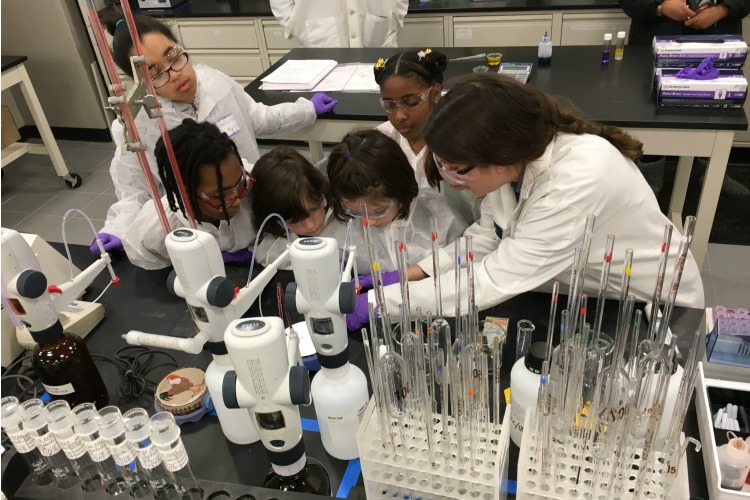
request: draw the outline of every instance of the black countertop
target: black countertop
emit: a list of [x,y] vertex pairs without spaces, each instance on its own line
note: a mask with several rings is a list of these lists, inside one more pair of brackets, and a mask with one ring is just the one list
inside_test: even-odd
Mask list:
[[[445,52],[449,59],[482,53],[503,52],[503,62],[534,62],[534,67],[528,83],[549,94],[563,97],[581,109],[586,116],[602,123],[629,128],[747,130],[747,121],[744,110],[706,110],[657,108],[651,89],[651,75],[653,60],[649,46],[627,46],[623,61],[612,61],[604,66],[600,61],[601,49],[598,45],[554,47],[551,66],[541,68],[537,66],[537,47],[433,48]],[[385,58],[405,48],[365,48],[361,49],[294,49],[245,88],[254,100],[270,105],[285,102],[292,102],[301,96],[310,97],[312,93],[297,93],[260,91],[261,79],[289,59],[332,59],[342,63],[352,62],[373,63],[379,58]],[[379,103],[379,93],[353,93],[329,92],[339,103],[333,112],[319,117],[318,120],[341,120],[386,121],[386,115]],[[473,67],[484,64],[484,60],[450,61],[445,74],[445,87],[450,88],[455,77],[473,72]]]
[[27,56],[5,56],[5,55],[0,58],[1,71],[5,71],[14,67],[24,62],[28,59]]
[[[459,13],[466,14],[492,12],[523,12],[563,10],[619,9],[618,1],[612,0],[498,0],[478,1],[456,0],[434,0],[425,2],[410,2],[408,14],[446,13]],[[244,17],[273,16],[268,0],[190,0],[171,9],[159,10],[151,9],[147,12],[178,18],[205,17]],[[139,10],[137,0],[131,0],[132,8]]]

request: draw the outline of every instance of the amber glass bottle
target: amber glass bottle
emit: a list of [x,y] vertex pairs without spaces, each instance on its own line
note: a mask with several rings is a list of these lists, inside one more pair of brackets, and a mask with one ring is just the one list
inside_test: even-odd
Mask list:
[[81,338],[76,335],[64,332],[59,320],[55,325],[41,332],[32,332],[32,336],[37,343],[33,350],[32,357],[32,363],[45,389],[53,399],[62,399],[66,401],[73,407],[81,403],[88,402],[92,403],[98,408],[102,408],[108,405],[108,391],[96,366],[86,346]]

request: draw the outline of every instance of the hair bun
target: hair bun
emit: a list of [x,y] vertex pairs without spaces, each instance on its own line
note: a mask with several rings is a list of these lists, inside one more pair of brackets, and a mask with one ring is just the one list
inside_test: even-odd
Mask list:
[[423,63],[432,75],[442,75],[447,68],[447,63],[448,63],[446,55],[444,53],[437,51],[431,51],[430,49],[426,49],[430,52],[425,51],[425,56]]

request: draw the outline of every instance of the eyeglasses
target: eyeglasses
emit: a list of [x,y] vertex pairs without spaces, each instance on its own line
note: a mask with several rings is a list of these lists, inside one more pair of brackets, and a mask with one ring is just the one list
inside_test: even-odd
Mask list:
[[465,175],[477,167],[477,164],[469,164],[463,168],[457,169],[449,167],[447,168],[448,163],[443,160],[433,153],[433,158],[439,170],[448,174]]
[[[392,209],[396,202],[396,199],[389,199],[387,206],[371,209],[367,208],[367,218],[371,220],[375,220],[379,219],[383,217]],[[358,211],[354,211],[341,204],[342,211],[345,215],[351,218],[360,219],[365,215]]]
[[326,202],[322,201],[312,207],[307,209],[307,215],[299,219],[286,219],[287,226],[298,225],[319,214],[325,210],[325,203]]
[[242,177],[234,187],[224,190],[220,193],[208,194],[201,192],[197,192],[197,198],[208,206],[220,212],[223,212],[221,200],[223,194],[224,204],[227,207],[231,206],[236,200],[245,197],[254,184],[256,178],[243,171]]
[[[183,48],[176,44],[173,48],[162,61],[162,64],[171,57],[171,59],[167,67],[151,77],[151,80],[155,88],[159,88],[165,85],[170,79],[170,71],[175,71],[177,72],[183,69],[189,60],[189,56],[187,52],[185,52]],[[171,55],[177,51],[177,55]]]
[[380,97],[380,104],[387,113],[395,113],[399,106],[403,107],[408,110],[413,110],[420,106],[424,102],[426,101],[429,94],[433,87],[430,87],[420,94],[410,95],[398,100],[384,99]]

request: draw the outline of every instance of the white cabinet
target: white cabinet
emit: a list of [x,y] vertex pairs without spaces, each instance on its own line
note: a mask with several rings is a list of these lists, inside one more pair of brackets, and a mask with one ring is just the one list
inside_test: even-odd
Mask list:
[[255,49],[259,48],[256,25],[253,19],[244,20],[223,20],[219,21],[201,20],[179,21],[179,30],[184,46],[189,49],[203,48],[220,49]]
[[269,50],[280,49],[285,49],[290,50],[296,47],[295,41],[291,38],[287,39],[284,34],[284,28],[274,20],[267,20],[263,19],[261,23],[266,45]]
[[534,46],[538,44],[545,32],[552,32],[552,14],[538,14],[534,15],[518,15],[496,16],[469,17],[453,16],[453,47],[469,47],[484,46],[491,47]]
[[271,65],[275,64],[275,63],[288,53],[288,51],[284,50],[269,50],[268,53],[269,60]]
[[622,12],[613,12],[609,13],[585,14],[571,14],[567,13],[563,14],[561,42],[561,45],[597,45],[602,43],[604,34],[610,32],[613,36],[613,40],[616,39],[617,32],[622,31],[629,32],[630,24],[630,18]]
[[237,77],[258,77],[264,70],[260,54],[250,54],[239,51],[225,50],[218,52],[207,50],[191,50],[190,55],[192,63],[202,63],[220,71],[237,79]]
[[404,21],[404,26],[398,29],[397,42],[399,47],[411,47],[422,48],[445,47],[444,30],[444,21],[442,16],[438,17],[430,16],[407,16]]

